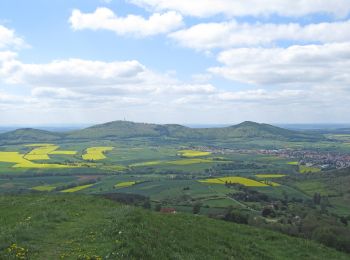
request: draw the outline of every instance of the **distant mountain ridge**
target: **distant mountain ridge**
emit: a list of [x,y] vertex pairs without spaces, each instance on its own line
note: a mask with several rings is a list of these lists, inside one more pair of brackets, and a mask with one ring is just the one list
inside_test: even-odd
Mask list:
[[34,129],[30,128],[20,129],[0,134],[0,144],[9,143],[41,142],[65,140],[109,140],[129,138],[171,138],[181,140],[199,140],[203,139],[210,140],[222,140],[242,138],[243,139],[262,139],[294,141],[310,141],[324,139],[323,135],[299,131],[290,130],[270,125],[247,121],[239,124],[226,127],[204,128],[192,128],[176,124],[166,124],[162,125],[158,124],[138,123],[127,121],[114,121],[109,123],[100,124],[79,130],[62,133]]

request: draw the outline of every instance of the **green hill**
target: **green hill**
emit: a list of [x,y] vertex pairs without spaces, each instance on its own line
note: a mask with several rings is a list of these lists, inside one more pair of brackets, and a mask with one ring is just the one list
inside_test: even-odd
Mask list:
[[41,195],[34,195],[0,196],[0,203],[0,214],[0,259],[173,259],[300,259],[349,259],[349,255],[334,250],[313,242],[287,236],[269,231],[207,218],[206,217],[183,214],[167,214],[157,213],[129,206],[124,206],[103,198],[81,195]]
[[22,128],[24,129],[19,129],[12,131],[0,134],[0,144],[21,144],[31,142],[53,142],[58,140],[62,138],[62,134],[52,132],[48,131],[29,128]]
[[72,132],[67,135],[67,138],[72,139],[89,139],[93,138],[100,139],[126,138],[141,137],[159,138],[164,137],[191,140],[209,139],[214,140],[221,140],[237,138],[254,138],[286,140],[293,140],[306,141],[323,139],[323,135],[318,135],[295,131],[285,129],[266,124],[260,124],[252,122],[244,122],[240,124],[228,127],[216,128],[205,128],[201,129],[197,128],[191,128],[180,125],[171,124],[161,125],[153,124],[137,123],[122,121],[116,121],[90,127],[85,129]]
[[260,124],[253,122],[246,122],[228,127],[214,128],[191,128],[180,125],[172,124],[159,125],[155,124],[139,123],[124,121],[116,121],[97,125],[80,130],[64,133],[56,133],[47,131],[32,129],[22,129],[0,134],[0,144],[38,142],[49,142],[58,140],[67,141],[106,140],[110,140],[132,138],[173,139],[180,141],[189,141],[212,140],[225,141],[229,139],[262,139],[290,141],[313,141],[326,139],[321,135],[289,130],[266,124]]

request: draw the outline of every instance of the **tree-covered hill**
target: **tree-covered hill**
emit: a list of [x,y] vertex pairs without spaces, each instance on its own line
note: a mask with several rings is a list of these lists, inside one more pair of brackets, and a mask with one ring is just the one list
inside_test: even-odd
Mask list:
[[109,140],[115,140],[129,138],[145,138],[163,140],[173,139],[179,141],[191,141],[212,140],[222,142],[229,140],[242,139],[296,141],[318,141],[325,140],[325,137],[321,134],[296,131],[289,130],[266,124],[261,124],[253,122],[246,122],[228,127],[214,128],[190,128],[185,126],[173,124],[167,124],[163,125],[142,123],[137,123],[125,121],[116,121],[88,127],[84,129],[62,133],[58,133],[41,130],[26,128],[28,129],[20,129],[0,134],[0,144],[13,144],[37,142],[74,141]]
[[170,124],[163,125],[138,123],[123,121],[116,121],[93,126],[85,129],[72,132],[67,135],[67,138],[85,139],[94,138],[121,138],[144,137],[167,137],[179,139],[191,139],[195,140],[202,139],[211,139],[220,140],[236,138],[264,138],[283,140],[311,140],[322,139],[322,135],[313,135],[301,132],[289,130],[266,124],[260,124],[253,122],[246,122],[228,127],[214,128],[191,128],[180,125]]
[[42,142],[54,142],[60,140],[64,135],[61,133],[57,133],[44,130],[35,129],[31,128],[22,128],[24,129],[19,129],[12,131],[0,134],[0,145],[3,144],[21,144],[25,143]]

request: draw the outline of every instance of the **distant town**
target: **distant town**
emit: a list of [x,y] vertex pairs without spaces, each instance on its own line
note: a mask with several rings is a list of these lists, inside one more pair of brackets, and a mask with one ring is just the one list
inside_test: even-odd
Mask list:
[[318,151],[306,150],[284,149],[258,149],[260,150],[252,149],[237,149],[221,148],[201,146],[192,148],[194,149],[202,151],[210,152],[214,154],[223,154],[239,153],[248,154],[259,154],[264,155],[275,156],[292,160],[298,161],[298,165],[302,165],[318,167],[322,169],[341,169],[345,168],[350,167],[350,154],[346,154],[337,152],[330,152]]

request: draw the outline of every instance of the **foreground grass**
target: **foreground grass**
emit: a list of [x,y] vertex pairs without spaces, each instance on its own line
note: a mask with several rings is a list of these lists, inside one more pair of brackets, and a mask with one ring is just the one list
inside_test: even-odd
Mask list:
[[[73,194],[64,194],[60,195],[36,195],[4,196],[0,197],[0,259],[172,259],[288,259],[292,258],[297,259],[349,259],[349,255],[344,254],[309,241],[285,236],[277,233],[211,219],[204,217],[183,214],[165,215],[128,206],[124,206],[105,199],[90,196]],[[16,258],[16,254],[23,258]]]

